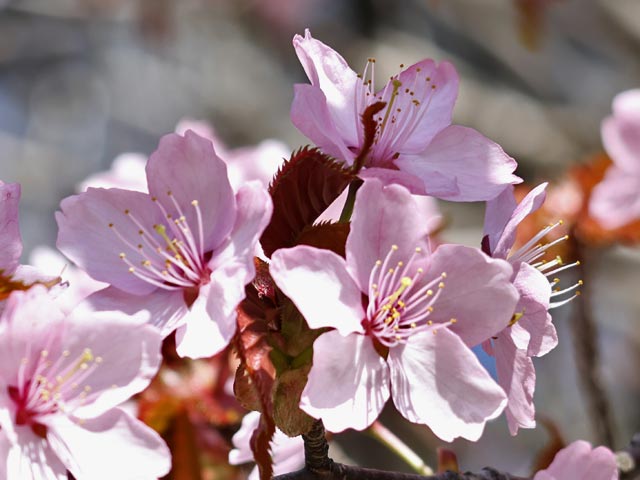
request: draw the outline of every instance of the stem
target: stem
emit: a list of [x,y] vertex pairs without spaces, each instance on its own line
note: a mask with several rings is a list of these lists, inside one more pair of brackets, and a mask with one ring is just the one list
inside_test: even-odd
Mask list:
[[308,433],[303,435],[305,458],[305,468],[312,472],[316,472],[331,471],[334,463],[332,459],[328,455],[329,446],[327,441],[323,424],[321,420],[317,420]]
[[392,432],[378,421],[375,421],[367,432],[390,449],[406,462],[415,472],[424,475],[433,475],[434,471],[408,446]]
[[[591,307],[588,303],[589,295],[585,290],[590,286],[586,265],[589,261],[586,254],[586,247],[575,239],[572,244],[577,257],[580,263],[577,267],[580,277],[584,280],[583,295],[576,299],[576,306],[575,313],[571,318],[571,325],[574,341],[576,363],[582,388],[586,395],[588,412],[596,438],[596,443],[612,448],[614,440],[614,429],[610,403],[602,382],[598,366],[600,357],[597,339],[598,335],[596,322],[593,317]],[[570,237],[575,238],[575,234]]]
[[348,223],[352,215],[357,191],[363,183],[360,179],[352,181],[349,185],[348,190],[348,195],[339,219],[339,223]]

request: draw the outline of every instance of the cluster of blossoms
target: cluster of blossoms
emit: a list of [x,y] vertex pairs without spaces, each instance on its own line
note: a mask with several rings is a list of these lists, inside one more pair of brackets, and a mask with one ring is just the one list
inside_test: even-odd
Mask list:
[[[92,178],[80,194],[63,199],[58,214],[58,249],[95,282],[78,305],[61,304],[64,283],[18,264],[21,248],[17,219],[19,186],[0,184],[0,352],[0,478],[64,479],[69,471],[77,480],[109,478],[159,478],[170,470],[170,454],[159,436],[120,407],[131,396],[145,389],[161,364],[161,341],[175,332],[176,353],[181,357],[202,358],[219,353],[242,334],[239,315],[262,259],[282,318],[271,330],[284,332],[289,318],[282,312],[298,310],[312,336],[312,354],[307,360],[298,405],[302,414],[321,420],[330,432],[367,428],[376,420],[389,397],[406,420],[428,426],[441,440],[479,439],[487,422],[505,411],[511,433],[535,426],[533,396],[536,378],[532,357],[544,355],[558,344],[549,310],[573,299],[580,283],[558,290],[556,274],[572,266],[544,256],[556,242],[544,243],[545,236],[559,224],[550,225],[516,249],[515,228],[543,203],[546,185],[537,186],[517,205],[513,191],[516,163],[499,146],[472,129],[450,124],[459,81],[453,65],[425,60],[399,72],[378,92],[373,85],[375,60],[369,60],[361,76],[352,71],[340,55],[308,33],[294,38],[294,47],[311,83],[296,86],[291,121],[320,148],[315,152],[330,169],[350,178],[350,193],[340,222],[351,221],[342,248],[320,248],[317,243],[290,240],[289,245],[263,252],[260,244],[281,207],[266,188],[285,153],[281,144],[263,144],[259,171],[245,152],[230,151],[200,125],[179,126],[178,133],[166,135],[148,161],[135,157],[120,158],[115,168],[126,176]],[[485,235],[476,248],[440,243],[434,232],[438,213],[424,196],[453,201],[487,201]],[[591,478],[608,480],[617,476],[611,452],[581,442],[560,453],[549,469],[538,473],[535,479],[570,478],[565,472],[589,468]],[[297,466],[301,442],[277,432],[276,473]],[[234,463],[250,460],[242,437],[260,426],[256,414],[250,414],[238,436],[230,460]],[[320,208],[308,199],[296,197],[300,211],[319,210],[301,230],[309,231],[327,205],[342,192],[339,188]],[[497,360],[496,382],[471,349],[480,345]],[[620,129],[608,139],[607,149],[627,149]],[[238,352],[249,376],[259,369]],[[275,177],[290,175],[294,157]],[[271,416],[266,402],[262,402],[263,416]],[[294,428],[274,422],[288,433]],[[294,167],[306,169],[302,159]]]

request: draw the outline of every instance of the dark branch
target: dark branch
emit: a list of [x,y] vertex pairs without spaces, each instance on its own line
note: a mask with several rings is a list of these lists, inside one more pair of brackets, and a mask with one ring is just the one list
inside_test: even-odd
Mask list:
[[[321,421],[317,421],[309,432],[303,436],[305,447],[305,468],[298,471],[277,476],[272,480],[528,480],[527,478],[516,476],[487,467],[478,473],[464,472],[466,473],[444,472],[429,476],[396,472],[390,472],[340,464],[333,461],[328,455],[328,444],[326,440],[324,427]],[[622,452],[626,456],[625,467],[621,467],[621,480],[631,480],[639,478],[640,470],[640,432],[633,437],[629,445],[624,451],[617,454],[619,459]]]

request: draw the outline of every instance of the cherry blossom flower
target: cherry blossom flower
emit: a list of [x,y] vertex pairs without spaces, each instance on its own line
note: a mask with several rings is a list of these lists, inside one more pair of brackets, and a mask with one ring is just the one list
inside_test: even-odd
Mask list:
[[360,189],[356,199],[345,259],[330,251],[304,246],[274,252],[270,271],[277,285],[295,304],[312,328],[331,327],[336,329],[318,337],[314,344],[313,364],[301,401],[301,408],[314,418],[321,418],[329,431],[338,432],[348,428],[363,430],[375,420],[390,396],[400,413],[410,421],[427,425],[442,439],[450,441],[459,436],[474,440],[479,439],[486,421],[500,415],[506,403],[506,395],[482,367],[470,348],[493,336],[507,325],[517,300],[517,292],[509,280],[513,272],[507,261],[490,259],[477,249],[454,245],[441,245],[431,254],[428,241],[429,223],[421,203],[415,202],[408,190],[398,185],[383,186],[378,180],[368,180]]
[[130,317],[119,312],[100,312],[65,315],[42,286],[36,286],[28,291],[12,293],[0,318],[0,350],[3,356],[0,365],[0,478],[31,480],[49,479],[66,480],[68,470],[79,480],[159,478],[169,472],[171,463],[168,449],[157,433],[117,407],[133,395],[146,387],[161,363],[160,347],[162,338],[156,329],[145,323],[145,319]]
[[553,461],[549,467],[536,473],[533,480],[617,480],[619,477],[615,456],[613,452],[607,448],[602,446],[592,449],[592,445],[585,441],[579,440],[572,443],[557,453]]
[[497,197],[487,203],[483,249],[494,258],[506,259],[513,267],[512,281],[520,296],[510,323],[503,331],[484,343],[485,351],[495,357],[498,380],[509,396],[506,414],[511,434],[515,435],[519,428],[535,428],[533,396],[535,387],[535,371],[531,356],[543,356],[557,345],[558,339],[549,310],[571,301],[578,293],[558,301],[552,300],[566,295],[577,288],[581,282],[562,290],[551,290],[559,281],[554,275],[577,264],[564,264],[560,256],[548,262],[541,260],[549,248],[567,239],[563,237],[546,244],[539,244],[540,240],[562,223],[561,221],[546,227],[518,249],[514,249],[517,226],[530,214],[539,209],[544,201],[547,184],[543,183],[530,191],[517,206],[512,188],[507,189]]
[[605,149],[613,161],[613,165],[608,170],[603,181],[594,188],[590,202],[590,214],[605,227],[611,229],[619,227],[640,218],[640,89],[635,89],[618,94],[613,101],[613,114],[602,121],[601,134]]
[[129,312],[145,309],[150,311],[153,323],[166,335],[177,329],[177,353],[194,358],[212,356],[226,346],[236,330],[236,306],[244,297],[244,286],[254,277],[253,253],[259,237],[269,220],[272,208],[268,192],[257,182],[246,183],[234,194],[227,178],[225,164],[216,154],[210,141],[188,130],[184,137],[174,134],[162,137],[158,150],[151,155],[146,167],[149,193],[115,189],[89,189],[84,193],[64,199],[56,216],[59,225],[58,248],[96,280],[111,283],[110,287],[93,295],[90,300],[97,309],[119,308]]
[[499,194],[506,186],[522,181],[513,174],[517,163],[503,151],[501,147],[471,128],[451,124],[452,111],[458,92],[458,76],[453,66],[447,62],[436,63],[429,59],[414,64],[393,77],[382,90],[376,92],[373,81],[375,60],[368,59],[363,75],[356,74],[338,53],[316,39],[306,30],[304,37],[296,35],[292,42],[311,84],[297,84],[291,111],[292,121],[297,128],[327,153],[352,165],[363,146],[364,138],[361,117],[367,107],[377,102],[385,102],[386,106],[375,118],[377,125],[376,137],[365,163],[366,169],[359,173],[364,177],[376,177],[388,183],[401,183],[416,194],[425,194],[444,199],[458,201],[488,200]]
[[[283,474],[298,470],[304,466],[304,443],[301,436],[293,437],[289,437],[277,428],[271,443],[271,453],[273,461],[273,470],[274,476]],[[258,426],[261,413],[253,411],[243,417],[241,428],[236,432],[232,438],[232,442],[234,447],[229,454],[229,463],[232,465],[240,465],[255,461],[250,446],[250,440],[253,433]],[[259,475],[258,468],[254,467],[249,476],[249,480],[259,480]]]

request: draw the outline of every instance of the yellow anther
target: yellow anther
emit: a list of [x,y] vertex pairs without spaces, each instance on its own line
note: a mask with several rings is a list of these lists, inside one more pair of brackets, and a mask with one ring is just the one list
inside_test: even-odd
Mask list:
[[558,221],[558,225],[563,225],[564,223],[564,219],[563,221],[562,219]]
[[451,324],[453,324],[457,323],[458,320],[455,318],[451,318],[450,321]]
[[151,265],[151,261],[149,260],[143,260],[141,263],[142,265],[146,267],[150,267]]
[[70,352],[69,350],[65,350],[62,352],[62,356],[64,357],[68,357],[70,356]]
[[412,283],[412,279],[408,277],[402,277],[401,282],[402,287],[404,287],[403,289],[411,285]]
[[376,260],[375,264],[376,266],[380,266],[382,263],[382,261],[380,260]]
[[441,275],[441,277],[444,278],[442,279],[447,278],[447,276],[446,272],[443,272]]
[[388,271],[389,274],[395,273],[393,272],[396,271],[392,268],[391,267]]
[[411,328],[414,329],[418,326],[417,325],[415,322],[412,322],[410,325]]
[[445,286],[444,282],[440,282],[438,285],[438,288],[441,289],[445,287]]
[[417,273],[421,273],[420,274],[424,272],[423,267],[422,269],[421,267],[417,269]]
[[415,250],[416,253],[420,253],[422,252],[422,248],[420,247],[416,247]]
[[404,264],[405,263],[401,261],[400,260],[397,264],[398,267],[402,267]]
[[521,312],[517,312],[513,314],[512,318],[509,323],[509,326],[513,326],[515,324],[522,318],[524,314],[524,310]]
[[553,283],[556,284],[560,282],[560,279],[556,277],[556,278],[553,279]]
[[41,356],[42,358],[46,358],[49,354],[50,353],[46,350],[42,350],[41,352]]
[[429,306],[428,308],[427,306],[427,311],[431,313],[434,311],[434,307],[433,306]]
[[583,280],[579,279],[581,280],[577,280],[579,281],[577,282],[579,286],[582,286],[584,284]]
[[579,261],[577,261],[575,262],[576,266],[582,265],[581,264],[581,262]]
[[134,273],[135,272],[135,268],[133,267],[131,267],[127,270],[131,273]]
[[576,296],[580,296],[581,295],[581,291],[576,291]]
[[426,296],[428,297],[433,295],[433,290],[429,289],[428,291],[427,289]]
[[565,235],[563,238],[565,239],[563,240],[568,240],[569,239],[569,235]]
[[191,205],[194,206],[198,206],[199,204],[198,200],[192,200]]
[[394,244],[394,245],[391,246],[391,249],[395,251],[397,251],[399,247],[398,246]]
[[120,260],[121,259],[124,259],[126,256],[127,255],[123,252],[122,251],[119,255]]
[[559,265],[563,265],[563,261],[561,257],[558,255],[557,257],[556,255],[556,260]]
[[427,326],[428,324],[429,326],[433,325],[433,321],[432,320],[428,320],[427,322]]
[[406,304],[402,300],[398,300],[397,305],[398,303],[398,307],[403,308],[404,308]]

